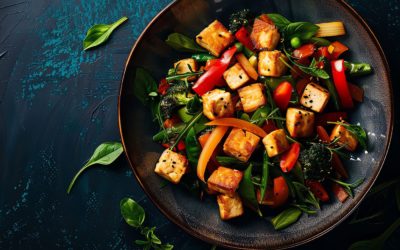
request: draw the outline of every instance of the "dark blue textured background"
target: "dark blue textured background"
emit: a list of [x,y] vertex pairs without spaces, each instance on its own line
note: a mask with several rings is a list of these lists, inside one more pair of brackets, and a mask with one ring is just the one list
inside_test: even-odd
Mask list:
[[[0,60],[0,249],[136,249],[133,240],[141,236],[123,222],[119,210],[119,201],[124,197],[129,196],[140,202],[147,212],[147,224],[158,226],[157,234],[164,240],[175,244],[177,249],[209,249],[209,245],[193,238],[168,221],[148,200],[136,181],[124,156],[110,167],[97,167],[90,170],[79,179],[71,195],[67,196],[65,190],[74,173],[82,166],[97,145],[104,141],[119,140],[117,120],[117,96],[124,63],[132,45],[150,20],[171,1],[167,0],[117,1],[109,0],[0,0],[0,53],[8,51]],[[365,0],[348,0],[350,4],[360,13],[375,32],[384,49],[391,67],[396,106],[398,111],[400,50],[400,0],[369,1]],[[345,248],[354,240],[374,236],[384,228],[385,224],[362,226],[350,226],[345,222],[329,234],[306,246],[308,248]],[[82,41],[88,28],[96,23],[110,23],[125,15],[130,20],[120,27],[105,46],[85,53],[82,49]],[[399,135],[396,128],[391,149],[380,180],[387,179],[398,174]],[[387,246],[394,247],[399,242],[392,239]],[[397,119],[395,127],[400,125]]]

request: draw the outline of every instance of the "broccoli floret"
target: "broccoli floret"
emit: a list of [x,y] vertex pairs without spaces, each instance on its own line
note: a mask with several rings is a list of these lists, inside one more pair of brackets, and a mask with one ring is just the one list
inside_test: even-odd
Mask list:
[[231,33],[234,33],[243,26],[245,26],[249,23],[249,19],[251,18],[250,10],[248,9],[245,9],[232,13],[229,19],[230,21],[229,25],[229,29]]
[[309,147],[301,151],[300,155],[299,160],[302,165],[305,178],[319,181],[323,181],[324,179],[332,174],[331,155],[331,151],[327,147],[327,146],[321,143],[310,143]]
[[179,83],[172,85],[167,91],[166,95],[163,96],[160,103],[160,112],[164,118],[169,118],[171,117],[173,112],[176,108],[180,106],[185,105],[192,99],[187,96],[188,91],[187,86],[183,83]]

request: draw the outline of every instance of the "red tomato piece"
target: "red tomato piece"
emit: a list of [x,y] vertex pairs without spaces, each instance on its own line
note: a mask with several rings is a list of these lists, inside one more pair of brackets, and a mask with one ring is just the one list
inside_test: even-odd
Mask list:
[[250,38],[250,36],[248,32],[245,27],[241,27],[235,34],[235,38],[246,47],[251,50],[255,49],[254,48],[254,46]]
[[310,188],[311,192],[320,200],[324,202],[328,202],[329,200],[329,196],[326,190],[322,184],[320,182],[312,180],[307,180],[306,182],[306,186]]
[[287,107],[290,101],[293,88],[291,84],[289,82],[285,81],[285,82],[280,83],[277,87],[273,92],[273,98],[276,104],[280,109],[282,111],[286,110]]
[[297,49],[296,48],[293,52],[293,57],[300,59],[307,58],[313,55],[314,54],[315,46],[314,44],[305,44],[303,45]]
[[295,165],[298,159],[300,152],[300,144],[298,143],[293,143],[292,145],[291,143],[290,149],[282,155],[280,162],[280,166],[282,170],[282,171],[286,173],[291,171]]
[[171,85],[167,82],[165,78],[161,80],[159,85],[158,88],[158,93],[162,95],[165,95],[167,91],[170,86]]
[[262,127],[262,128],[267,134],[277,129],[278,129],[274,122],[270,120],[267,120]]
[[178,143],[177,147],[178,151],[182,151],[186,149],[186,147],[184,141],[180,140]]
[[275,178],[274,179],[274,184],[273,188],[274,192],[273,200],[273,204],[271,207],[275,208],[284,205],[288,199],[289,195],[289,189],[284,177],[280,176]]

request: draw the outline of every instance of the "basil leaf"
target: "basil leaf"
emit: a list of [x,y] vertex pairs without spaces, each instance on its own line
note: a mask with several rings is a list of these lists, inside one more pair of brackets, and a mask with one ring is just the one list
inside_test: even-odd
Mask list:
[[267,119],[269,112],[270,114],[270,110],[269,106],[265,106],[258,108],[253,114],[250,119],[250,122],[257,125],[258,126],[262,126],[266,119]]
[[105,142],[98,146],[91,157],[87,162],[78,172],[73,178],[71,182],[68,187],[67,192],[69,194],[74,184],[79,176],[88,168],[96,164],[105,165],[109,165],[112,163],[122,154],[123,150],[122,144],[118,142]]
[[283,29],[283,33],[284,39],[290,40],[291,38],[296,37],[300,38],[302,40],[307,40],[311,38],[316,34],[320,27],[316,25],[308,22],[295,22],[289,24]]
[[252,164],[250,164],[248,168],[244,171],[243,178],[239,186],[239,193],[240,195],[243,199],[246,204],[252,209],[257,212],[260,217],[262,217],[262,214],[259,208],[254,185],[252,181]]
[[83,42],[83,46],[84,50],[88,50],[89,49],[100,45],[107,41],[113,31],[124,22],[129,19],[127,17],[123,17],[120,19],[112,24],[98,24],[93,26],[88,30],[85,38]]
[[149,93],[158,92],[158,85],[157,83],[148,71],[144,69],[139,67],[140,68],[137,68],[135,72],[134,85],[134,94],[139,101],[145,106],[150,104],[154,99]]
[[263,201],[267,188],[268,180],[269,176],[269,172],[270,160],[268,155],[265,150],[263,153],[263,165],[261,182],[260,191],[260,201]]
[[126,223],[131,226],[135,228],[139,228],[143,223],[145,219],[145,212],[144,210],[137,202],[130,198],[125,198],[120,201],[120,207],[121,213]]
[[198,161],[201,151],[201,146],[196,137],[196,133],[194,128],[192,127],[187,134],[185,139],[186,153],[188,160],[191,165],[195,167],[197,166]]
[[287,26],[291,23],[287,18],[279,14],[273,13],[269,13],[271,14],[267,14],[267,15],[274,23],[278,28],[278,29],[282,31]]
[[171,33],[166,40],[166,43],[170,46],[176,50],[183,52],[189,52],[193,53],[200,52],[208,52],[204,48],[200,47],[194,40],[182,34],[178,33]]
[[296,208],[290,207],[271,219],[271,222],[274,227],[276,230],[280,230],[285,228],[296,222],[299,218],[301,216],[302,212],[299,208]]

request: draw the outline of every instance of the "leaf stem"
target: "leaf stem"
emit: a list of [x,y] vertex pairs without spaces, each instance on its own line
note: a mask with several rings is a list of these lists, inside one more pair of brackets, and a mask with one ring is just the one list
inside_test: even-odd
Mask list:
[[89,166],[90,168],[90,166],[87,162],[75,175],[69,185],[67,190],[67,194],[69,194],[77,179]]

